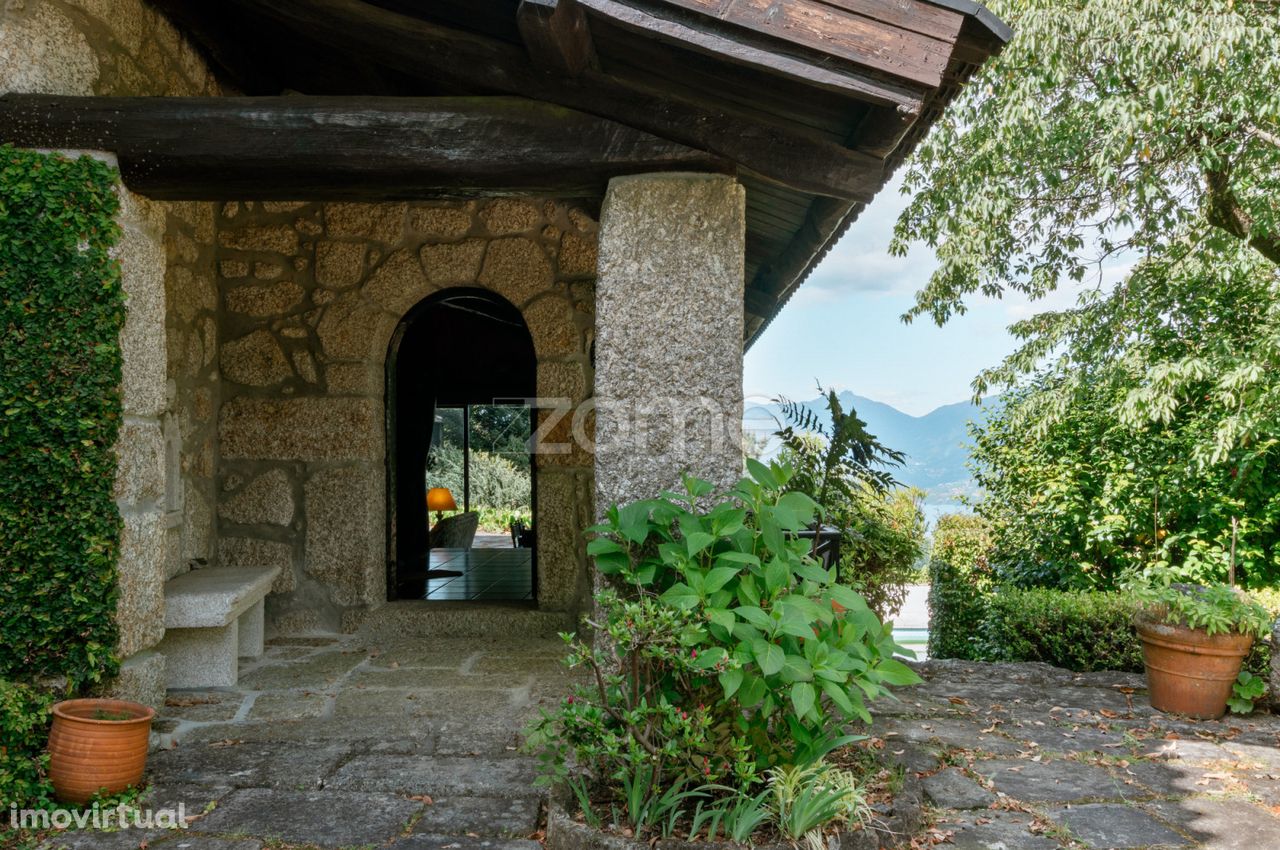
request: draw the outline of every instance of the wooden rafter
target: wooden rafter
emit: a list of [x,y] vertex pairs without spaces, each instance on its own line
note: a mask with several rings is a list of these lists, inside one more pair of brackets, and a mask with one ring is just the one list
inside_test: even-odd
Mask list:
[[811,194],[852,199],[870,199],[881,183],[881,160],[814,133],[768,118],[744,115],[712,101],[699,102],[655,91],[588,68],[572,79],[537,68],[521,48],[382,9],[360,0],[227,0],[230,4],[280,23],[334,49],[378,57],[378,61],[401,72],[458,88],[516,95],[553,103],[614,120],[727,160],[771,182]]
[[534,64],[541,68],[560,72],[574,78],[588,67],[599,68],[586,15],[575,0],[521,0],[517,13],[517,22],[525,45]]

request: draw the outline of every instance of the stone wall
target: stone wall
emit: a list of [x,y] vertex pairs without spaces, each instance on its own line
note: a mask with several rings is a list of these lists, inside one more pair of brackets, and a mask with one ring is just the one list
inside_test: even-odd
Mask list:
[[[184,322],[170,310],[175,292],[191,281],[212,285],[212,210],[209,204],[167,204],[144,199],[121,188],[121,239],[115,252],[121,261],[128,310],[122,338],[124,419],[120,436],[116,494],[124,522],[119,567],[119,655],[126,661],[115,692],[155,704],[163,694],[163,658],[149,650],[163,637],[163,582],[192,558],[208,558],[212,541],[184,516],[181,490],[213,496],[213,461],[200,441],[200,428],[188,423],[195,443],[184,448],[177,432],[177,407],[196,378],[174,359],[165,331]],[[196,52],[163,17],[138,0],[6,0],[0,12],[0,91],[85,95],[220,95],[221,89]],[[212,409],[217,400],[210,395],[203,437],[211,450]],[[206,371],[200,379],[211,384],[215,376]],[[211,337],[201,345],[217,346]],[[184,504],[200,504],[194,496]]]
[[[591,395],[596,222],[579,210],[546,200],[503,200],[484,202],[388,204],[247,202],[224,204],[217,218],[217,256],[222,304],[219,359],[222,385],[219,425],[218,561],[225,565],[278,565],[283,571],[268,601],[268,616],[279,631],[350,628],[386,599],[385,363],[392,334],[408,310],[430,294],[452,286],[478,286],[495,291],[523,311],[538,357],[538,394],[578,405]],[[539,607],[559,611],[576,610],[587,585],[581,531],[591,520],[592,458],[588,449],[578,444],[561,453],[536,456]],[[567,417],[553,430],[553,439],[568,440],[572,420]]]

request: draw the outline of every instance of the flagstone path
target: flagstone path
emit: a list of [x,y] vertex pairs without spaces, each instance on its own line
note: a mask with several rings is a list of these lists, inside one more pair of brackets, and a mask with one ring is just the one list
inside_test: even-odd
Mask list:
[[884,743],[884,751],[921,775],[933,827],[915,839],[915,846],[976,850],[1050,850],[1054,848],[1209,848],[1259,850],[1280,847],[1280,718],[1265,713],[1204,723],[1179,720],[1156,712],[1147,705],[1143,677],[1114,673],[1076,674],[1039,664],[994,665],[932,660],[919,666],[926,683],[900,692],[902,702],[881,704],[871,733]]
[[[64,834],[50,846],[89,850],[276,850],[280,848],[408,850],[538,850],[543,803],[533,759],[519,751],[520,731],[541,706],[552,706],[570,683],[559,640],[440,640],[337,636],[273,640],[264,658],[244,668],[238,689],[172,692],[156,727],[168,748],[151,753],[146,803],[161,809],[182,803],[193,820],[186,830]],[[903,839],[904,846],[961,850],[1050,850],[1054,848],[1280,848],[1280,718],[1265,714],[1201,724],[1166,717],[1147,707],[1141,677],[1118,674],[1077,675],[1037,664],[991,665],[932,660],[918,666],[927,681],[873,707],[878,719],[870,731],[885,755],[920,776],[927,801],[926,831]]]
[[184,804],[187,815],[199,815],[186,830],[66,833],[53,846],[85,850],[261,850],[265,847],[348,848],[536,850],[543,794],[534,784],[537,763],[518,749],[525,722],[564,693],[570,679],[560,663],[564,644],[558,639],[483,640],[427,639],[370,642],[358,636],[274,640],[261,660],[244,666],[236,690],[172,691],[156,726],[166,747],[149,757],[147,804],[160,809]]

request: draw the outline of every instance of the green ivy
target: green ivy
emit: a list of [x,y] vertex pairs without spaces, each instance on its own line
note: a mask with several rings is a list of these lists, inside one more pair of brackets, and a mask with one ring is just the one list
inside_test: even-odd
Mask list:
[[[46,776],[48,758],[45,748],[51,716],[52,696],[36,688],[0,680],[0,804],[17,803],[28,809],[48,805],[52,797],[52,788]],[[0,821],[0,844],[4,843],[8,818],[6,814]]]
[[0,146],[0,391],[0,585],[0,679],[33,681],[64,676],[72,688],[108,677],[116,671],[116,567],[122,521],[112,498],[117,461],[114,450],[122,414],[120,334],[125,315],[119,265],[108,253],[120,233],[114,221],[118,206],[116,171],[104,162]]

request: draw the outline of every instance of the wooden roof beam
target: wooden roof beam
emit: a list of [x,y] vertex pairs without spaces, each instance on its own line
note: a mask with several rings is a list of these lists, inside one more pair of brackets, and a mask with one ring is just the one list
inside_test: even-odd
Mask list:
[[261,199],[266,200],[386,200],[540,194],[568,197],[599,197],[613,176],[666,170],[723,171],[732,167],[712,156],[605,119],[522,98],[498,97],[432,98],[280,97],[252,98],[83,97],[0,94],[0,141],[23,146],[115,151],[125,184],[135,191],[155,198],[181,200]]
[[588,68],[599,68],[586,15],[575,0],[521,0],[517,13],[517,21],[523,41],[531,59],[536,66],[575,77]]
[[729,161],[767,181],[810,194],[868,201],[880,187],[883,162],[875,157],[781,121],[746,116],[710,99],[698,101],[657,92],[588,68],[573,80],[533,66],[524,49],[386,10],[359,0],[226,0],[233,5],[284,24],[314,40],[338,50],[377,57],[380,63],[418,78],[459,88],[517,95],[548,102],[607,118]]
[[760,70],[766,73],[879,105],[890,106],[904,113],[919,114],[926,91],[920,87],[886,79],[882,76],[859,71],[850,64],[816,52],[806,56],[801,48],[745,31],[733,32],[731,37],[727,28],[715,29],[715,21],[708,19],[698,22],[660,4],[634,5],[638,0],[580,0],[582,7],[622,28],[648,36],[669,45],[684,48],[733,64]]

